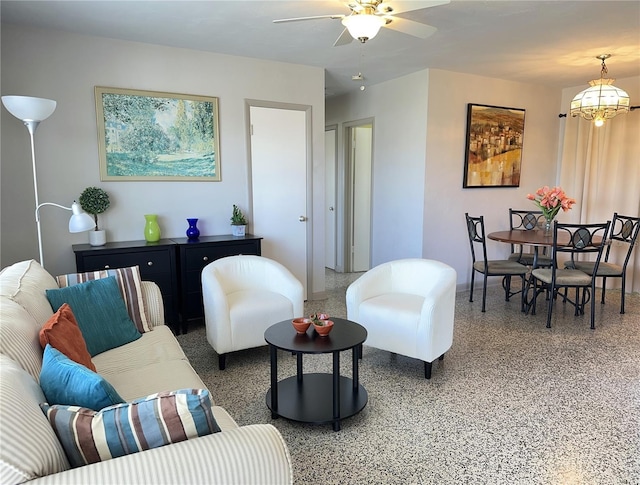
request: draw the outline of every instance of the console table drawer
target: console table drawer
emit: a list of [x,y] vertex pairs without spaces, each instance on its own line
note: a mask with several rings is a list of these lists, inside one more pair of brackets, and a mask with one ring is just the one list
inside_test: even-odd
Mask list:
[[255,242],[244,242],[236,244],[208,244],[202,247],[188,247],[185,249],[186,261],[184,262],[186,271],[201,271],[206,265],[215,260],[229,256],[244,254],[256,255],[258,252]]
[[145,251],[140,253],[124,254],[118,254],[87,256],[84,259],[84,265],[88,271],[94,271],[98,270],[132,266],[138,265],[142,276],[160,273],[171,273],[171,259],[167,251]]

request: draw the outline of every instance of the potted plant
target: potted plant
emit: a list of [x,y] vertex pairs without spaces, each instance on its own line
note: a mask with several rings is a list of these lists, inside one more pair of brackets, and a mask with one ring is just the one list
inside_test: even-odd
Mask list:
[[79,202],[83,210],[88,213],[93,215],[96,226],[95,225],[95,230],[89,233],[89,241],[92,246],[103,246],[106,242],[106,232],[98,227],[98,214],[105,212],[110,205],[110,200],[108,195],[103,189],[96,187],[87,187],[81,194],[79,198]]
[[311,315],[310,314],[310,319],[317,333],[321,336],[327,336],[333,328],[334,322],[329,319],[329,315],[324,313],[316,313]]
[[234,204],[233,207],[232,215],[230,219],[232,228],[232,236],[244,237],[245,233],[247,222],[246,218],[241,210],[238,206]]

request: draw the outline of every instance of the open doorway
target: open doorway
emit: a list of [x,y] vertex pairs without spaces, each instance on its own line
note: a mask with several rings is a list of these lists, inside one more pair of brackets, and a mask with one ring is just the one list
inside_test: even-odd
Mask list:
[[345,124],[345,135],[344,194],[345,200],[343,217],[344,223],[344,239],[343,243],[344,257],[344,271],[349,273],[367,271],[371,266],[371,214],[372,180],[373,124],[373,119],[367,119]]

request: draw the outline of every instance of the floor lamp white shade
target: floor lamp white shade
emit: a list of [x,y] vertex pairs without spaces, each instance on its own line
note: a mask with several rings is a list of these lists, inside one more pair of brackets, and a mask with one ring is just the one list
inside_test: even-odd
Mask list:
[[43,98],[7,95],[2,97],[2,101],[7,110],[14,116],[24,122],[30,121],[35,122],[40,122],[48,118],[54,111],[57,105],[56,101]]
[[28,130],[30,135],[32,164],[35,197],[36,219],[40,260],[40,264],[44,267],[41,229],[39,217],[37,217],[37,213],[40,207],[38,192],[35,153],[34,134],[40,122],[48,118],[54,111],[57,105],[56,101],[42,98],[23,96],[14,96],[2,96],[2,102],[5,107],[12,115],[21,120]]

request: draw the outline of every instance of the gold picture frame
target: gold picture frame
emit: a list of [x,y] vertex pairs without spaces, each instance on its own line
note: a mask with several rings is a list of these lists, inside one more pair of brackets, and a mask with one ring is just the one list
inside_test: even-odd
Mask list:
[[519,187],[520,179],[524,136],[525,110],[523,109],[474,104],[468,103],[467,129],[463,184],[463,188]]
[[95,93],[100,171],[100,180],[105,181],[221,181],[218,97],[213,97],[95,86]]

